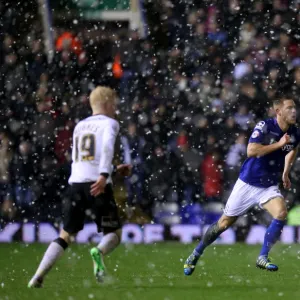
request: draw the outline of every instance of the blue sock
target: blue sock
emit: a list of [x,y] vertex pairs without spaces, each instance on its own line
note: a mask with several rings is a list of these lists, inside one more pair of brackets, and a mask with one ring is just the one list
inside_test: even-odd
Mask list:
[[194,255],[195,253],[197,257],[198,254],[198,256],[203,254],[203,252],[206,247],[206,245],[205,247],[203,241],[200,241],[198,245],[196,247],[194,251]]
[[279,238],[281,234],[285,221],[274,219],[273,219],[267,230],[265,234],[264,241],[264,243],[261,250],[260,255],[267,256],[268,256],[269,252],[272,247],[276,242]]
[[202,255],[205,248],[211,244],[219,237],[221,233],[225,231],[225,230],[219,228],[218,223],[214,223],[208,228],[203,238],[199,243],[195,249],[193,253],[194,253],[194,255],[198,256]]

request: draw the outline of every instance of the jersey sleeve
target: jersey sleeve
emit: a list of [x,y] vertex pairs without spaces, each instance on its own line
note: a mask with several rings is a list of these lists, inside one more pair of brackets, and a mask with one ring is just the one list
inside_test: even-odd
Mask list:
[[102,143],[103,144],[99,145],[101,152],[99,168],[99,175],[102,173],[106,173],[110,174],[112,165],[112,162],[114,154],[114,148],[116,140],[116,138],[119,132],[120,127],[118,122],[114,120],[111,120],[105,127],[104,129]]
[[267,131],[267,125],[265,121],[259,121],[261,122],[257,123],[253,131],[249,140],[249,143],[259,143],[259,144],[263,142],[265,135]]

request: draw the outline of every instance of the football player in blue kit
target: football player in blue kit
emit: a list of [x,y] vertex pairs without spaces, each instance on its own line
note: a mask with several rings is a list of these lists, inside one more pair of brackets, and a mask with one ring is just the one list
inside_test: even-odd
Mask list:
[[264,209],[269,212],[273,219],[266,231],[262,248],[256,262],[256,267],[270,271],[278,271],[278,266],[271,262],[268,256],[270,249],[280,237],[287,215],[287,208],[283,197],[280,192],[278,184],[282,180],[284,188],[289,189],[291,185],[289,178],[289,173],[297,154],[300,137],[299,129],[295,126],[296,120],[296,107],[294,101],[289,97],[278,97],[273,103],[273,108],[276,113],[276,117],[259,122],[254,129],[249,141],[247,149],[247,158],[242,167],[237,181],[228,200],[223,214],[218,221],[210,226],[200,242],[185,262],[184,267],[184,274],[188,276],[192,274],[199,259],[203,253],[206,247],[213,243],[220,235],[224,231],[234,224],[238,217],[244,214],[254,205],[258,204]]

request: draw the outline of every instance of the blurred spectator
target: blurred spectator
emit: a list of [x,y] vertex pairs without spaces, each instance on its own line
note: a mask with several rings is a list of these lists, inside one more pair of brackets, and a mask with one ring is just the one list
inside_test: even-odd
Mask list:
[[296,68],[295,68],[292,73],[292,92],[296,97],[297,100],[298,98],[298,105],[300,104],[299,100],[300,90],[300,66]]
[[280,30],[283,22],[282,17],[282,15],[278,13],[279,14],[275,14],[271,21],[271,24],[269,34],[269,39],[272,41],[277,41],[279,40]]
[[237,138],[236,139],[234,144],[230,146],[229,150],[226,156],[226,170],[225,168],[227,182],[226,183],[227,186],[231,189],[236,181],[238,177],[241,165],[246,156],[246,142],[247,144],[246,135],[244,134],[239,134]]
[[[12,148],[12,144],[8,137],[3,131],[0,135],[0,143],[1,141],[0,148],[0,157],[1,155],[0,163],[0,177],[1,191],[3,191],[7,190],[8,185],[10,181],[11,175],[9,171],[10,166],[13,156]],[[3,195],[2,192],[1,195]]]
[[268,104],[268,103],[259,92],[258,88],[250,81],[250,80],[246,79],[242,82],[241,81],[240,91],[238,99],[238,104],[241,105],[245,106],[249,112],[250,112],[258,118],[263,118],[265,114],[266,108]]
[[11,175],[12,177],[11,182],[13,190],[14,197],[16,205],[20,212],[26,210],[26,214],[29,215],[33,212],[31,208],[35,201],[35,197],[34,193],[33,186],[37,184],[36,180],[38,162],[36,156],[34,157],[32,151],[32,146],[29,142],[25,141],[21,142],[15,155],[12,162],[11,171]]
[[55,123],[54,121],[49,114],[44,113],[48,111],[49,111],[50,107],[49,108],[48,103],[42,102],[40,102],[37,106],[38,111],[40,114],[35,115],[34,123],[30,129],[30,133],[37,148],[37,153],[42,153],[50,150],[50,147],[54,141],[54,135]]
[[224,48],[227,44],[227,33],[220,29],[219,25],[215,22],[214,22],[210,24],[210,29],[208,33],[208,40],[214,42],[214,43],[222,45]]
[[255,0],[251,12],[251,20],[256,27],[257,28],[259,29],[263,27],[263,25],[266,21],[265,14],[265,4],[263,0]]
[[235,45],[236,47],[238,33],[240,29],[241,24],[245,21],[244,9],[243,4],[241,1],[237,0],[228,0],[228,5],[224,5],[224,14],[223,18],[224,22],[224,27],[226,31],[228,34],[229,45],[231,48]]
[[253,39],[255,38],[256,34],[256,29],[253,23],[247,22],[248,23],[244,23],[241,27],[240,36],[240,40],[239,51],[243,51],[248,50],[248,49],[250,46]]
[[178,183],[177,173],[173,171],[177,166],[177,161],[173,153],[168,152],[163,148],[157,145],[154,149],[152,154],[146,158],[144,165],[145,169],[145,182],[144,182],[147,195],[150,202],[148,205],[153,205],[154,202],[174,201],[173,194],[177,195],[175,200],[178,200],[178,195],[180,191]]
[[253,114],[249,113],[248,109],[246,105],[240,105],[237,112],[234,116],[234,120],[237,125],[243,130],[246,131],[250,128],[253,128],[254,121],[254,117]]
[[37,178],[37,183],[35,187],[36,203],[37,203],[35,211],[37,218],[45,220],[54,220],[57,215],[54,213],[58,203],[61,203],[62,199],[61,194],[62,196],[61,190],[63,190],[67,183],[66,179],[62,180],[60,175],[63,174],[58,166],[56,161],[51,152],[41,159],[39,172]]
[[42,46],[42,41],[40,40],[36,40],[31,43],[32,48],[31,53],[29,53],[27,58],[28,60],[28,72],[27,74],[32,90],[36,90],[38,87],[37,83],[38,83],[40,79],[40,85],[44,85],[44,88],[47,88],[47,82],[48,78],[46,73],[47,69],[47,59]]
[[58,163],[61,164],[65,163],[67,159],[67,154],[69,151],[71,147],[72,141],[72,134],[74,126],[74,125],[73,121],[69,120],[68,120],[64,126],[58,128],[56,135],[56,138],[54,148],[55,153],[58,160]]
[[252,61],[252,55],[248,53],[245,56],[245,58],[240,60],[240,62],[235,66],[233,74],[234,74],[234,78],[237,80],[239,80],[246,76],[247,75],[251,74],[253,70]]
[[143,192],[144,178],[145,177],[143,164],[144,162],[144,151],[145,141],[142,137],[138,136],[136,124],[134,123],[130,123],[127,130],[128,134],[121,136],[121,141],[123,152],[124,158],[124,162],[133,166],[132,171],[132,175],[126,179],[126,183],[128,196],[128,203],[130,206],[142,203]]
[[198,173],[199,165],[200,167],[201,158],[196,150],[190,147],[189,143],[188,138],[185,131],[182,131],[179,136],[177,140],[177,149],[178,149],[175,153],[177,158],[176,161],[178,176],[179,193],[181,200],[187,203],[193,203],[194,201],[195,194],[197,190],[197,186],[200,180]]
[[67,49],[71,49],[75,54],[80,55],[82,51],[82,47],[81,43],[78,38],[73,36],[71,32],[64,32],[57,38],[56,45],[56,49],[57,51],[61,51]]
[[7,219],[12,219],[15,214],[15,209],[13,205],[13,200],[11,191],[11,187],[10,183],[12,175],[10,171],[10,166],[12,161],[13,155],[12,148],[12,144],[7,135],[3,131],[0,135],[0,142],[1,140],[0,149],[0,217]]
[[207,154],[204,159],[201,166],[200,173],[202,178],[205,200],[209,202],[217,202],[221,201],[222,194],[223,190],[223,165],[219,151],[213,151]]

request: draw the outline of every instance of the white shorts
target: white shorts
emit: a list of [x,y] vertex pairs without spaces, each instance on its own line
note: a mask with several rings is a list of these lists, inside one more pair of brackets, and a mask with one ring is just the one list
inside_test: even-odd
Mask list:
[[248,211],[252,206],[258,204],[262,207],[263,204],[276,197],[283,198],[278,186],[274,185],[267,188],[256,187],[248,184],[244,182],[240,179],[238,179],[225,206],[224,213],[227,216],[238,216],[242,215]]

